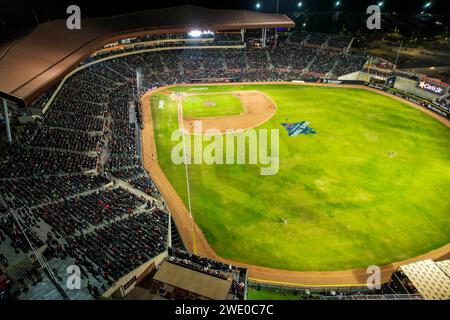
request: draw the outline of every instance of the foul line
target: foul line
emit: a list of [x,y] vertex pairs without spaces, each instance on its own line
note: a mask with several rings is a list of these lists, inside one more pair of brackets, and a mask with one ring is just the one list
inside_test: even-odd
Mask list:
[[280,284],[293,286],[298,287],[350,287],[364,287],[368,285],[366,283],[362,284],[325,284],[327,285],[321,284],[304,284],[289,282],[278,281],[268,280],[259,279],[255,278],[250,278],[249,276],[248,280],[254,281],[259,283],[270,284]]
[[190,191],[190,185],[189,180],[187,160],[186,151],[185,134],[183,117],[182,102],[182,94],[181,94],[177,97],[178,103],[178,114],[179,126],[181,126],[181,131],[183,138],[183,155],[185,167],[185,172],[187,189],[188,201],[188,206],[191,225],[192,232],[193,248],[194,254],[196,254],[196,249],[195,232],[193,219],[192,214],[191,202]]

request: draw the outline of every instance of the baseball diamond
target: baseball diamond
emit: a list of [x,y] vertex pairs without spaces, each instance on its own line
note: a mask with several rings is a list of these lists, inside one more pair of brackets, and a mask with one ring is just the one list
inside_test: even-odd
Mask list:
[[[144,306],[153,320],[159,305],[166,307],[163,318],[232,316],[291,319],[287,305],[295,306],[294,314],[304,314],[307,303],[247,302],[242,300],[450,300],[450,65],[450,20],[439,0],[401,7],[394,1],[235,1],[191,1],[207,7],[192,5],[190,1],[102,4],[99,12],[92,8],[97,1],[52,4],[35,0],[31,6],[16,0],[0,12],[0,300],[149,300]],[[120,309],[130,317],[134,307]],[[167,306],[165,300],[181,300]],[[354,310],[346,314],[362,315]]]
[[[280,173],[270,177],[259,176],[257,165],[189,165],[190,188],[193,216],[203,234],[197,237],[198,252],[207,256],[214,249],[214,255],[239,263],[264,267],[297,271],[333,271],[362,268],[372,264],[384,265],[422,255],[447,243],[449,232],[446,211],[447,201],[434,191],[448,187],[447,179],[442,179],[442,169],[449,164],[450,158],[443,155],[449,135],[448,122],[440,122],[401,101],[355,86],[348,88],[327,86],[280,84],[208,86],[207,91],[211,93],[232,92],[236,90],[261,93],[270,97],[276,105],[276,113],[257,128],[279,128],[286,117],[293,120],[308,119],[319,133],[303,137],[280,136]],[[180,125],[167,119],[177,117],[177,105],[166,96],[155,90],[143,96],[145,126],[153,126],[159,165],[167,178],[162,183],[170,183],[172,187],[164,194],[164,185],[160,187],[165,197],[179,197],[187,205],[187,192],[183,167],[174,165],[170,158],[171,141],[170,134]],[[238,120],[225,116],[221,118],[213,116],[216,127],[237,126]],[[186,223],[183,218],[184,210],[172,207],[177,224]],[[170,87],[170,92],[188,92],[191,86]],[[155,107],[160,99],[166,100],[167,108],[160,110]],[[154,150],[143,153],[146,166],[153,177],[152,167],[145,157]],[[402,190],[402,198],[392,196],[394,190]],[[421,166],[425,159],[428,164],[435,153],[432,166]],[[144,138],[144,150],[153,148]],[[198,98],[212,99],[202,91]],[[436,199],[425,205],[424,197]],[[243,130],[247,124],[244,120],[240,125]],[[281,222],[285,216],[288,220],[287,225]],[[412,183],[420,175],[420,183]],[[389,157],[393,149],[396,157]],[[200,239],[206,239],[205,243],[200,245]],[[408,233],[402,231],[407,224]],[[193,237],[188,231],[185,237]],[[357,277],[350,278],[355,284]],[[405,136],[410,137],[405,144]]]

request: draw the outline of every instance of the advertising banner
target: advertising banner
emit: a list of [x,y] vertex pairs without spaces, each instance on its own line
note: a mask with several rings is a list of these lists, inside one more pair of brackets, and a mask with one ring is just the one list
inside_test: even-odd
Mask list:
[[438,84],[431,82],[430,82],[425,79],[420,79],[417,83],[417,87],[421,89],[432,93],[437,95],[441,95],[445,94],[447,87],[442,83]]
[[328,79],[320,79],[319,83],[330,84],[348,84],[352,85],[353,84],[357,84],[362,85],[360,84],[365,84],[365,82],[360,80],[346,80]]
[[396,90],[395,91],[390,88],[376,84],[368,84],[368,87],[374,88],[391,94],[397,96],[414,103],[420,106],[425,107],[447,118],[448,119],[450,119],[450,113],[446,110],[439,106],[427,100],[412,96],[400,91]]

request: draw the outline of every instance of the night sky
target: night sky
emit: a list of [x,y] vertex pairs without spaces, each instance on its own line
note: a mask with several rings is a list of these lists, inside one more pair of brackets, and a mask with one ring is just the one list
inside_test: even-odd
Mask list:
[[[1,16],[25,16],[28,14],[32,15],[33,8],[37,15],[42,17],[42,19],[55,19],[65,17],[65,10],[69,4],[77,4],[81,7],[83,14],[93,17],[106,16],[148,9],[166,7],[189,4],[212,8],[235,9],[245,9],[254,10],[257,2],[261,3],[261,11],[272,12],[276,11],[276,0],[227,0],[223,1],[213,0],[180,0],[176,1],[170,0],[157,1],[151,0],[146,1],[138,0],[115,1],[95,0],[2,0],[0,3],[1,8],[0,13]],[[419,13],[427,1],[423,0],[411,0],[407,1],[393,0],[385,0],[383,10],[390,11],[395,11],[401,13]],[[379,0],[341,0],[341,10],[348,12],[358,12],[365,11],[368,5],[377,3]],[[335,0],[303,0],[303,8],[313,11],[328,11],[335,10]],[[428,12],[435,13],[445,13],[450,14],[449,9],[450,5],[448,0],[433,0]],[[280,11],[291,10],[297,6],[298,0],[279,0]]]
[[[52,19],[60,19],[68,16],[65,12],[68,5],[77,4],[81,7],[82,17],[98,17],[116,15],[135,11],[189,4],[213,8],[254,10],[257,2],[261,3],[260,11],[267,12],[276,12],[276,0],[228,0],[224,1],[210,0],[180,0],[176,1],[168,0],[158,1],[150,0],[146,1],[138,0],[115,1],[95,0],[0,0],[0,25],[26,25],[35,23],[35,14],[40,23]],[[382,11],[404,13],[421,13],[426,0],[411,0],[407,1],[393,0],[385,0]],[[382,0],[341,0],[340,10],[346,12],[364,12],[368,5],[377,3]],[[302,10],[317,11],[330,11],[335,10],[335,0],[303,0]],[[443,14],[450,14],[450,0],[434,0],[427,12]],[[279,0],[280,12],[292,11],[298,4],[299,0]]]

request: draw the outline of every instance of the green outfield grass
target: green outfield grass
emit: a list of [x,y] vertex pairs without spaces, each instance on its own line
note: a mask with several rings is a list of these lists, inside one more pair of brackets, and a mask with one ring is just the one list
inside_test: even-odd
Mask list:
[[200,94],[191,96],[183,97],[183,116],[193,118],[221,116],[233,115],[237,115],[243,112],[244,110],[238,97],[230,93],[220,94],[221,93],[213,94]]
[[[365,267],[372,264],[384,264],[420,255],[450,242],[450,206],[447,193],[450,187],[450,130],[433,118],[392,98],[359,89],[281,85],[251,85],[247,86],[211,86],[201,92],[225,92],[248,89],[263,91],[274,99],[278,108],[272,119],[258,128],[280,129],[280,168],[277,175],[261,177],[259,165],[189,165],[193,214],[211,245],[220,256],[262,266],[305,271],[336,270]],[[177,128],[177,105],[162,94],[151,98],[156,106],[158,99],[167,99],[164,109],[153,108],[156,142],[161,167],[186,204],[187,197],[184,167],[172,164],[170,156],[171,150],[176,143],[170,139],[173,130]],[[318,132],[314,135],[288,137],[281,125],[286,119],[290,122],[306,120]],[[189,87],[181,87],[173,90],[188,91]],[[288,224],[281,222],[286,216]],[[395,157],[387,156],[394,151]]]

